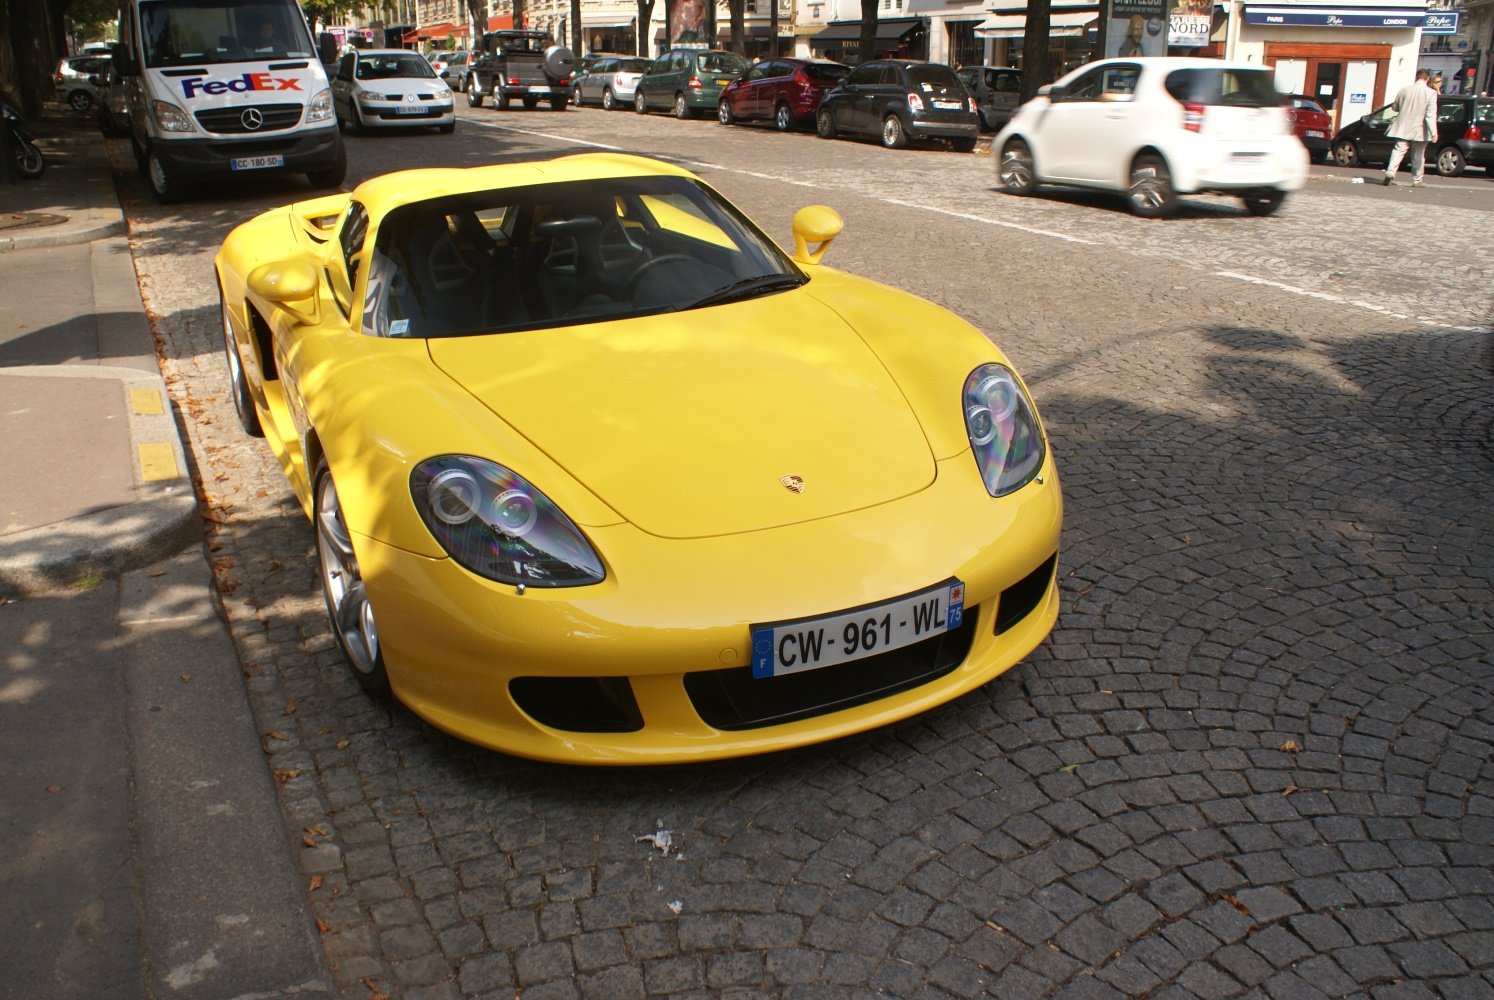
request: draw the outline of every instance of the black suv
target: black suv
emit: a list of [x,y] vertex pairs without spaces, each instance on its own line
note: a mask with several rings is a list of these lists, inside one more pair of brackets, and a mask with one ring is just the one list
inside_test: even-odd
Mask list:
[[902,148],[913,142],[934,138],[947,140],[956,151],[969,152],[975,148],[980,125],[974,99],[949,65],[905,60],[875,60],[857,65],[835,89],[827,93],[816,115],[816,132],[823,138],[834,138],[844,133],[878,136],[887,148]]
[[[1460,176],[1468,165],[1483,166],[1487,173],[1494,164],[1494,98],[1469,95],[1438,95],[1438,141],[1427,145],[1427,156],[1441,176]],[[1395,117],[1394,107],[1388,105],[1341,129],[1334,137],[1331,149],[1335,160],[1341,167],[1387,164],[1395,141],[1386,134]]]
[[503,30],[485,33],[477,59],[470,64],[465,89],[470,107],[481,107],[484,97],[492,97],[496,107],[506,110],[512,99],[518,98],[526,109],[534,109],[542,101],[547,102],[552,110],[565,110],[570,98],[575,59],[570,49],[554,43],[547,33],[535,30]]

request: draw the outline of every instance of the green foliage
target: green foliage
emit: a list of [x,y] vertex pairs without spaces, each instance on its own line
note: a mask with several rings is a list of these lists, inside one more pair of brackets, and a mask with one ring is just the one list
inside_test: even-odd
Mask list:
[[341,24],[348,20],[349,16],[361,10],[364,5],[358,0],[309,0],[301,5],[305,13],[311,20],[331,25]]
[[118,0],[73,0],[67,7],[67,14],[72,20],[75,33],[82,41],[95,41],[116,38],[114,26],[118,13]]

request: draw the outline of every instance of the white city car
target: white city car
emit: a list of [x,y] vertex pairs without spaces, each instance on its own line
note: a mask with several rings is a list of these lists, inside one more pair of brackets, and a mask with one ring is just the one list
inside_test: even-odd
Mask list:
[[1031,195],[1042,182],[1126,192],[1132,212],[1149,219],[1167,216],[1176,210],[1178,194],[1215,192],[1239,195],[1252,215],[1269,215],[1278,209],[1288,192],[1302,188],[1310,165],[1304,146],[1296,139],[1269,69],[1202,58],[1147,57],[1104,60],[1084,66],[1039,91],[1039,95],[1022,106],[993,141],[1000,184],[1011,194]]

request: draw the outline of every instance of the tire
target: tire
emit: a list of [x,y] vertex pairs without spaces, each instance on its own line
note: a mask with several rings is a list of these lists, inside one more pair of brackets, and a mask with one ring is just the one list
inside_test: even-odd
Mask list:
[[648,114],[648,108],[645,96],[641,90],[635,91],[634,106],[635,112],[642,115]]
[[1436,170],[1439,175],[1447,177],[1456,177],[1462,175],[1466,168],[1466,159],[1461,149],[1454,145],[1448,145],[1437,151],[1436,156]]
[[1346,140],[1334,145],[1332,152],[1334,162],[1343,167],[1358,167],[1361,163],[1361,159],[1356,145],[1352,141]]
[[602,97],[602,108],[606,111],[613,111],[617,109],[618,103],[615,95],[613,91],[610,87],[605,87]]
[[792,111],[788,104],[780,102],[775,108],[773,121],[776,129],[781,132],[787,132],[792,130],[795,123]]
[[1133,163],[1127,197],[1132,212],[1142,218],[1157,219],[1164,218],[1174,213],[1177,207],[1177,197],[1170,180],[1170,174],[1164,161],[1156,155],[1142,155]]
[[510,96],[505,93],[500,93],[495,99],[494,105],[497,110],[507,111],[510,109],[511,101]]
[[17,175],[24,179],[39,179],[46,170],[46,161],[39,148],[28,139],[13,132],[12,137],[14,164]]
[[565,111],[568,106],[568,102],[566,98],[562,96],[552,97],[549,101],[549,106],[552,111]]
[[579,85],[573,86],[571,97],[571,103],[578,108],[583,106],[581,91]]
[[230,385],[230,389],[239,423],[246,434],[252,437],[263,437],[264,433],[248,385],[247,378],[233,333],[226,300],[220,286],[220,311],[226,363]]
[[482,107],[484,96],[481,92],[474,89],[471,79],[469,78],[466,87],[466,96],[469,107],[478,108]]
[[155,199],[162,204],[169,204],[179,201],[182,193],[180,183],[168,173],[157,154],[153,150],[147,152],[147,182]]
[[78,89],[68,94],[67,103],[71,109],[78,112],[86,112],[94,105],[93,95],[86,90]]
[[963,137],[950,140],[951,147],[954,151],[962,153],[970,153],[976,148],[976,138]]
[[348,129],[351,134],[358,135],[365,133],[366,129],[355,101],[350,101],[349,106],[349,118]]
[[373,610],[367,598],[351,536],[329,468],[324,458],[318,464],[313,481],[313,515],[319,576],[333,632],[355,679],[370,694],[383,697],[389,693],[389,682],[379,643]]
[[347,161],[345,148],[339,140],[337,153],[333,163],[324,169],[308,171],[306,175],[310,183],[313,187],[325,189],[338,188],[346,177]]
[[881,132],[882,145],[890,149],[902,149],[908,147],[908,139],[900,119],[896,114],[889,114],[884,119]]
[[821,108],[816,115],[816,134],[822,139],[834,139],[837,135],[833,114],[829,109]]
[[526,95],[521,99],[524,110],[533,110],[538,107],[539,100],[538,96]]
[[680,120],[686,120],[693,117],[693,113],[688,104],[685,95],[681,92],[676,95],[673,110],[674,117]]
[[1251,215],[1261,217],[1273,215],[1283,203],[1286,197],[1286,192],[1275,189],[1264,189],[1243,194],[1242,200],[1246,209]]
[[736,123],[736,119],[731,110],[728,101],[724,98],[718,102],[717,111],[717,118],[720,124],[725,125],[732,125]]
[[1018,196],[1028,196],[1034,194],[1038,187],[1033,156],[1027,144],[1022,139],[1010,139],[1002,150],[997,169],[998,180],[1007,193]]
[[453,134],[455,127],[455,122],[443,124],[438,127],[441,134]]

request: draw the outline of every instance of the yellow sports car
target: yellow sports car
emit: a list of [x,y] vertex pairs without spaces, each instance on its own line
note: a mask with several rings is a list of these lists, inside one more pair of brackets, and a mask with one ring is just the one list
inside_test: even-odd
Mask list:
[[593,153],[531,163],[402,172],[264,214],[234,229],[216,257],[227,365],[241,423],[267,439],[313,524],[328,612],[351,669],[370,692],[389,691],[430,723],[481,746],[537,759],[604,764],[673,763],[773,751],[867,730],[929,709],[986,683],[1034,650],[1055,624],[1061,499],[1052,453],[1029,393],[1001,352],[978,330],[932,303],[819,264],[842,222],[831,209],[813,205],[794,216],[794,254],[787,255],[717,192],[689,172],[649,158]]

